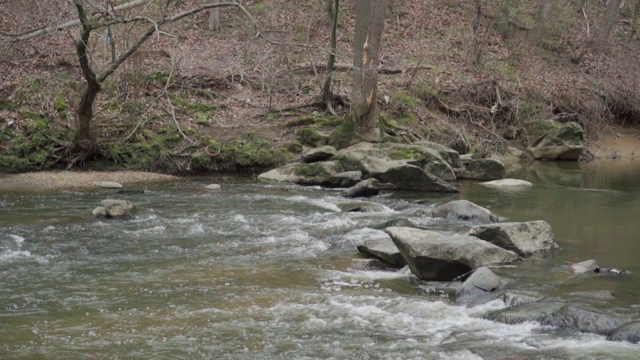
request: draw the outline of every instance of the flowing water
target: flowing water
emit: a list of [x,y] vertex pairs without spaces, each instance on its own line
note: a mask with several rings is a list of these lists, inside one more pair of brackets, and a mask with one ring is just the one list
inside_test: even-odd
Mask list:
[[[640,311],[640,161],[617,161],[588,164],[539,163],[514,174],[536,183],[533,188],[516,191],[490,189],[473,182],[460,182],[460,195],[436,195],[428,193],[389,192],[368,201],[378,203],[381,211],[365,213],[341,213],[338,205],[352,201],[340,197],[339,190],[260,183],[253,179],[229,177],[189,179],[178,183],[146,186],[144,194],[122,195],[139,206],[136,218],[130,221],[98,221],[89,213],[102,199],[113,196],[110,191],[72,192],[0,191],[0,359],[179,359],[640,359],[640,345],[607,341],[604,337],[532,324],[506,325],[482,319],[483,313],[506,306],[499,300],[472,309],[453,305],[450,299],[429,291],[432,285],[419,281],[407,271],[364,271],[354,266],[353,258],[360,258],[355,245],[364,240],[384,237],[383,228],[391,224],[440,229],[448,226],[423,214],[433,205],[457,198],[469,199],[515,221],[544,219],[551,223],[561,248],[551,256],[530,258],[518,267],[496,270],[516,289],[533,290],[577,304],[583,304],[636,320]],[[632,273],[625,276],[571,276],[566,264],[594,258],[604,267],[624,268]],[[204,191],[203,185],[213,182],[222,183],[223,191]]]

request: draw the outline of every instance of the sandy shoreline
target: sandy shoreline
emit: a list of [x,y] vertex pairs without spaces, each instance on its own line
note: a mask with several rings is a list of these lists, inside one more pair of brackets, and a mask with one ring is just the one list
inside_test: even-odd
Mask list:
[[94,171],[45,171],[41,172],[36,172],[17,174],[0,174],[0,189],[34,189],[49,190],[72,189],[99,189],[95,182],[108,181],[117,182],[125,186],[140,183],[162,182],[179,180],[180,178],[176,176],[155,173],[132,171],[98,172]]

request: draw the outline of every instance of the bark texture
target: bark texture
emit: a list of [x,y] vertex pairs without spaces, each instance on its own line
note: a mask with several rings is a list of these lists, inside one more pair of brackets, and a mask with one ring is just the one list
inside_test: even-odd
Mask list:
[[380,142],[380,131],[378,118],[377,95],[377,85],[379,58],[379,50],[384,22],[384,17],[387,6],[387,0],[356,0],[356,18],[354,44],[353,75],[353,87],[352,91],[353,97],[351,110],[355,128],[355,133],[359,140],[374,142]]

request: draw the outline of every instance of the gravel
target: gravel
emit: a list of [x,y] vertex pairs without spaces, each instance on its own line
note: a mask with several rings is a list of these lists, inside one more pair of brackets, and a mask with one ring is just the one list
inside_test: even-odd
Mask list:
[[130,171],[102,172],[86,171],[61,171],[59,172],[37,172],[18,174],[0,174],[0,190],[5,189],[22,189],[27,188],[48,190],[71,189],[85,189],[98,188],[96,182],[109,181],[117,182],[124,185],[129,185],[139,183],[174,181],[181,179],[175,176],[155,173]]

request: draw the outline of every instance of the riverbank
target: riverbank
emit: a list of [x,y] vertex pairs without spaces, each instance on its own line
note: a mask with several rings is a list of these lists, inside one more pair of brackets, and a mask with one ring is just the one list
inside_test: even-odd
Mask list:
[[0,190],[15,189],[29,189],[50,190],[73,189],[84,189],[99,188],[96,182],[107,181],[116,182],[126,186],[134,184],[143,183],[176,181],[180,177],[169,175],[156,173],[133,171],[116,171],[112,172],[94,171],[43,171],[18,174],[0,174]]

